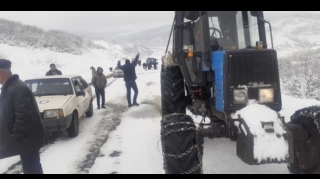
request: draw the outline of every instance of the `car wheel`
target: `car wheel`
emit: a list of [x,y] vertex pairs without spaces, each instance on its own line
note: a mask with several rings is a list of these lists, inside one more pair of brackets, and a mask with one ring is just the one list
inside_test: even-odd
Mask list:
[[79,120],[77,112],[74,112],[72,116],[72,121],[70,126],[67,130],[68,136],[74,138],[72,137],[77,137],[79,133]]
[[90,105],[88,111],[86,113],[87,118],[88,117],[92,117],[93,115],[93,105],[91,100]]

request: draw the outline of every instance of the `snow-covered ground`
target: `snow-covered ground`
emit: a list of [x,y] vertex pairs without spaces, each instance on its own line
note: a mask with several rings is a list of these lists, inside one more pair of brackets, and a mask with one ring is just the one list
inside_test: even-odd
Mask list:
[[[63,75],[80,75],[89,82],[91,78],[91,72],[90,67],[93,66],[97,69],[99,66],[103,68],[105,74],[110,74],[109,68],[112,67],[114,68],[117,64],[118,60],[121,60],[125,57],[131,59],[135,57],[136,53],[128,52],[117,45],[113,46],[106,42],[96,41],[96,43],[100,45],[105,47],[107,49],[90,49],[82,55],[75,55],[67,53],[62,53],[54,52],[50,50],[46,49],[31,49],[13,46],[11,46],[4,44],[0,44],[0,53],[5,55],[6,58],[12,61],[12,69],[13,73],[17,73],[22,80],[32,77],[40,76],[44,76],[46,72],[50,69],[49,65],[52,63],[55,63],[58,70],[62,71]],[[141,54],[145,56],[147,54]]]
[[[70,138],[64,133],[52,138],[54,142],[41,149],[41,160],[45,174],[72,174],[76,173],[101,174],[109,174],[113,173],[124,174],[134,173],[153,174],[163,174],[163,159],[161,150],[160,133],[160,122],[161,118],[160,111],[161,107],[160,86],[160,70],[143,71],[141,67],[137,67],[139,94],[138,101],[141,106],[128,109],[126,99],[126,91],[123,79],[121,78],[109,80],[109,85],[106,89],[106,103],[107,109],[96,110],[96,101],[94,101],[94,115],[90,118],[82,117],[80,123],[80,132],[78,137],[74,138]],[[91,74],[89,67],[98,65],[107,68],[117,62],[113,59],[105,60],[104,55],[98,52],[91,59],[89,56],[75,56],[67,54],[61,54],[48,51],[31,51],[26,49],[6,46],[0,44],[0,50],[5,51],[9,59],[13,60],[13,71],[19,73],[23,79],[41,75],[48,69],[48,64],[56,60],[64,74],[80,74],[89,80]],[[204,154],[203,158],[204,166],[204,173],[211,174],[235,174],[239,173],[276,174],[287,174],[288,172],[285,164],[272,164],[256,166],[251,166],[244,163],[236,156],[236,143],[224,138],[211,140],[206,138],[204,145]],[[320,105],[320,101],[295,99],[287,96],[283,96],[283,108],[281,113],[288,121],[295,110],[312,105]],[[0,173],[21,173],[21,167],[18,156],[0,160]],[[164,51],[156,51],[151,56],[161,59],[161,55]]]
[[[108,174],[115,173],[122,174],[137,173],[150,174],[148,173],[164,174],[160,138],[160,79],[159,70],[145,72],[140,69],[138,72],[138,78],[137,83],[140,91],[138,100],[141,106],[127,109],[126,105],[125,90],[123,79],[116,79],[106,90],[106,96],[107,110],[95,110],[93,117],[89,118],[84,117],[81,121],[81,128],[79,136],[73,139],[68,138],[66,134],[60,135],[53,144],[44,147],[41,156],[44,172],[50,174],[71,173]],[[205,139],[203,160],[204,162],[204,173],[262,173],[266,174],[281,173],[286,174],[288,172],[285,164],[272,164],[256,166],[250,166],[242,162],[236,155],[236,143],[226,139]],[[295,110],[304,107],[320,103],[314,100],[300,100],[284,96],[284,108],[281,112],[288,119]],[[21,165],[10,167],[19,161],[19,157],[13,157],[4,160],[0,160],[0,173],[13,173],[21,170]]]

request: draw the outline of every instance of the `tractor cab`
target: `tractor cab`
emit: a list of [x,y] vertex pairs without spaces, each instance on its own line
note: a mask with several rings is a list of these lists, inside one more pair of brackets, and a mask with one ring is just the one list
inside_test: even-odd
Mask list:
[[257,42],[259,42],[259,48],[267,49],[267,45],[265,29],[265,24],[263,21],[263,13],[259,11],[180,11],[176,13],[176,18],[175,27],[173,35],[174,41],[174,47],[173,51],[174,55],[174,60],[182,65],[188,67],[183,71],[184,75],[190,76],[186,80],[188,86],[205,86],[205,76],[201,71],[207,71],[211,66],[212,59],[210,59],[212,51],[223,50],[229,50],[254,49],[257,47]]
[[[197,94],[198,98],[205,100],[209,98],[214,98],[213,93],[220,99],[215,99],[216,107],[219,111],[226,112],[230,112],[238,110],[244,107],[251,101],[256,101],[267,105],[278,112],[281,108],[281,101],[277,57],[276,52],[273,48],[267,49],[267,42],[265,26],[265,22],[262,11],[188,11],[180,12],[176,13],[173,37],[174,41],[173,60],[179,64],[187,86],[191,92],[202,90],[201,95]],[[264,100],[261,96],[265,96],[269,100]],[[263,91],[266,87],[268,89]]]

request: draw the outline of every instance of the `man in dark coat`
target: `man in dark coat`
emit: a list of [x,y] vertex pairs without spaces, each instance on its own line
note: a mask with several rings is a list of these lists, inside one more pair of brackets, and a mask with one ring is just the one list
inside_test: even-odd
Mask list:
[[97,99],[97,105],[99,110],[100,108],[100,95],[102,99],[101,109],[102,108],[106,108],[105,105],[105,90],[107,83],[107,79],[105,75],[103,73],[103,69],[100,67],[98,67],[97,70],[97,74],[92,77],[91,85],[95,88],[95,91]]
[[62,72],[60,70],[56,69],[56,68],[55,64],[50,64],[50,69],[46,74],[46,76],[58,75],[62,75]]
[[[126,59],[125,64],[126,65],[121,66],[121,61],[119,60],[117,65],[119,69],[123,70],[124,76],[124,80],[126,84],[127,91],[127,95],[128,107],[136,106],[140,106],[139,105],[137,102],[138,92],[138,88],[135,80],[137,79],[137,74],[136,76],[135,68],[138,62],[140,53],[138,53],[132,63],[131,64],[129,59]],[[134,94],[133,103],[131,103],[131,89],[135,90],[134,91]]]
[[40,162],[40,156],[39,149],[48,143],[48,136],[42,121],[36,100],[35,99],[32,92],[24,82],[20,80],[18,75],[12,75],[11,69],[11,62],[8,60],[0,59],[0,82],[3,86],[2,87],[0,99],[0,159],[20,155],[24,175],[25,174],[43,174],[42,166]]

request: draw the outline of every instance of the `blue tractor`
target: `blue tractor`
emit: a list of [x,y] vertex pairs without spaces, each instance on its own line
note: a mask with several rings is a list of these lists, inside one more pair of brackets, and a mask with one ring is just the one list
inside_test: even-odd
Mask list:
[[[319,129],[320,107],[314,106],[300,110],[291,116],[290,122],[286,122],[279,112],[282,108],[277,53],[273,46],[271,23],[265,20],[262,11],[176,11],[166,53],[162,58],[161,77],[162,110],[161,133],[161,139],[164,162],[164,169],[167,174],[202,174],[202,158],[205,151],[203,147],[204,137],[215,138],[226,137],[237,143],[237,156],[244,162],[250,165],[255,165],[273,163],[287,163],[289,171],[293,173],[320,173],[320,136]],[[202,117],[197,126],[192,115]],[[172,37],[172,52],[167,51]],[[270,39],[265,35],[270,33]],[[268,46],[267,41],[272,44]]]

